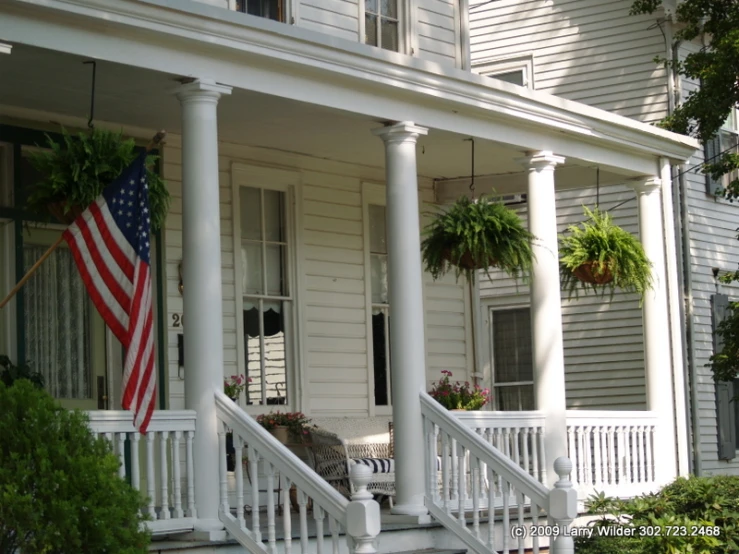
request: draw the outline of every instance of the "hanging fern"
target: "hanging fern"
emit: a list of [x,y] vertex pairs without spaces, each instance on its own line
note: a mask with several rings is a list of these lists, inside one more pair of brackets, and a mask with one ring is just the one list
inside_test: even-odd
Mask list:
[[[32,152],[29,157],[30,164],[42,175],[41,179],[29,187],[29,194],[26,205],[28,210],[46,220],[52,219],[48,206],[61,201],[64,214],[78,207],[84,210],[101,194],[105,187],[111,183],[133,162],[137,155],[134,139],[124,139],[122,132],[115,132],[97,128],[74,136],[62,128],[60,142],[56,142],[47,133],[48,150]],[[151,169],[159,156],[150,155],[146,158],[150,208],[153,231],[162,228],[169,206],[169,194],[162,178]]]
[[463,273],[470,282],[474,281],[474,274],[479,269],[484,269],[489,276],[488,270],[492,267],[500,268],[513,277],[528,276],[532,268],[533,256],[531,245],[532,236],[522,223],[517,214],[502,204],[483,197],[474,202],[466,197],[462,197],[447,209],[440,207],[434,219],[426,228],[426,237],[422,243],[422,253],[426,268],[436,280],[454,268],[456,279]]
[[[644,295],[652,286],[651,264],[644,251],[642,244],[634,236],[615,224],[607,213],[596,209],[592,211],[583,205],[586,221],[581,224],[568,227],[568,234],[559,236],[560,273],[563,288],[568,289],[570,297],[577,296],[579,288],[598,290],[603,294],[609,289],[612,297],[616,288],[637,293],[643,299]],[[584,282],[581,277],[583,268],[589,269],[595,282]]]

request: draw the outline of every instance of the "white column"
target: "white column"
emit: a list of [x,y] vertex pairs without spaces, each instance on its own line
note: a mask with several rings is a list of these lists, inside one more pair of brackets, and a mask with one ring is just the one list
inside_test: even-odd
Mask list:
[[389,298],[391,310],[390,341],[392,356],[392,399],[395,445],[396,502],[392,513],[421,517],[428,513],[425,506],[423,430],[419,392],[426,387],[423,288],[420,242],[420,230],[416,159],[416,144],[418,136],[427,134],[427,130],[410,122],[403,122],[372,131],[384,140],[386,152],[386,170]]
[[535,258],[533,265],[530,290],[531,306],[532,356],[534,367],[534,384],[537,410],[543,412],[546,418],[544,447],[547,464],[546,484],[552,488],[559,478],[554,470],[553,461],[567,455],[566,408],[562,320],[554,179],[555,166],[565,161],[563,157],[554,156],[551,152],[538,152],[520,161],[528,167],[528,220],[529,230],[535,237],[532,247]]
[[223,345],[222,296],[218,152],[217,106],[220,96],[231,92],[232,88],[201,80],[180,86],[176,92],[182,107],[183,266],[185,334],[185,408],[197,411],[197,419],[194,446],[195,493],[198,518],[196,531],[212,534],[224,528],[218,517],[219,501],[219,447],[214,392],[222,388]]
[[643,304],[643,321],[647,400],[647,409],[656,412],[658,417],[654,454],[655,464],[659,467],[658,475],[660,482],[665,483],[673,479],[677,474],[673,387],[672,373],[670,361],[670,345],[667,288],[665,269],[664,230],[661,197],[661,181],[656,177],[632,185],[637,194],[638,204],[640,239],[647,257],[652,263],[653,289],[646,292]]

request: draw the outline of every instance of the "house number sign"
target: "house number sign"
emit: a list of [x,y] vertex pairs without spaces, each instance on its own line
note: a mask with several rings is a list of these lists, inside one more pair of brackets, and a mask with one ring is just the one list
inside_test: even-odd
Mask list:
[[174,313],[172,316],[173,327],[176,328],[180,327],[184,327],[184,318],[183,314]]

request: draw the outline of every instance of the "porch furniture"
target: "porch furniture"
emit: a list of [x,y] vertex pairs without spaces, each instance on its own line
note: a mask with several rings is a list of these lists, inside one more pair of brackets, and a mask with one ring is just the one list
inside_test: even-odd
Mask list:
[[351,466],[358,463],[369,467],[373,474],[372,479],[366,489],[371,493],[390,497],[392,504],[392,498],[395,494],[395,461],[391,454],[392,436],[392,427],[390,427],[391,439],[389,443],[359,443],[341,439],[338,435],[316,427],[310,430],[311,440],[313,447],[312,451],[315,463],[315,471],[342,494],[348,498],[353,492],[349,482],[349,473]]

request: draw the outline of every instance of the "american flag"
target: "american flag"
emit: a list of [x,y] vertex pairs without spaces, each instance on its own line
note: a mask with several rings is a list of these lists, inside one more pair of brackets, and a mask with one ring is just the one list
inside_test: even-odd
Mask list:
[[151,278],[150,273],[150,216],[148,187],[145,163],[146,153],[142,152],[137,158],[68,228],[63,235],[70,248],[89,294],[105,322],[126,350],[123,380],[123,407],[134,412],[134,425],[141,433],[145,434],[154,409],[156,396]]

